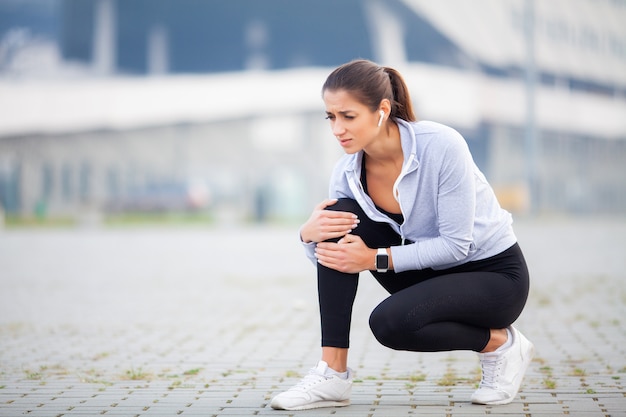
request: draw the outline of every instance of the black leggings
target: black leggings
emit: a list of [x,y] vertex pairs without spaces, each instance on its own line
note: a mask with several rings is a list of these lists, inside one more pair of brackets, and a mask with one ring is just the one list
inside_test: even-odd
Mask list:
[[[391,294],[375,308],[370,317],[370,327],[377,340],[391,349],[426,352],[460,350],[482,351],[489,342],[491,328],[505,328],[513,323],[521,313],[527,299],[529,288],[529,275],[523,255],[517,243],[496,256],[444,270],[429,269],[400,272],[389,271],[385,273],[371,272],[377,281]],[[343,273],[317,264],[318,274],[318,287],[322,334],[322,346],[348,348],[352,308],[356,294],[359,274]],[[388,224],[375,222],[368,218],[353,199],[340,199],[335,205],[329,206],[328,210],[352,212],[358,216],[361,224],[351,233],[360,236],[370,248],[387,247],[400,244],[400,238]]]

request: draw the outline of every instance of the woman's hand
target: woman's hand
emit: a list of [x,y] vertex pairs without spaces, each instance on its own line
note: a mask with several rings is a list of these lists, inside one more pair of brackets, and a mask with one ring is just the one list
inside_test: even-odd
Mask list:
[[336,243],[330,242],[322,242],[317,244],[315,255],[319,263],[324,266],[345,273],[357,273],[366,270],[376,269],[374,263],[377,250],[367,247],[360,237],[352,234],[348,234]]
[[325,210],[325,208],[336,203],[337,199],[327,199],[316,206],[310,217],[301,228],[301,238],[304,243],[317,242],[322,242],[329,239],[339,238],[351,232],[358,225],[359,221],[355,214],[348,212]]

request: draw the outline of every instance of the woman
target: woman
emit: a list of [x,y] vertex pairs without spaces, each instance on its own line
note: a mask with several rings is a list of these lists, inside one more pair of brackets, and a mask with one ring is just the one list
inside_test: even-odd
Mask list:
[[369,271],[390,294],[370,315],[370,328],[379,342],[392,349],[424,352],[471,350],[478,352],[482,368],[482,380],[470,401],[480,404],[507,404],[514,399],[533,354],[533,345],[511,325],[521,313],[528,295],[529,279],[527,267],[513,231],[511,215],[500,207],[490,186],[475,164],[461,135],[449,127],[426,121],[416,122],[407,87],[398,71],[364,60],[358,60],[340,66],[329,75],[322,90],[326,111],[333,133],[346,153],[335,166],[330,183],[330,198],[320,203],[299,231],[308,255],[317,265],[322,337],[322,359],[299,384],[273,398],[270,406],[276,409],[296,410],[349,404],[353,372],[347,366],[351,315],[360,271]]

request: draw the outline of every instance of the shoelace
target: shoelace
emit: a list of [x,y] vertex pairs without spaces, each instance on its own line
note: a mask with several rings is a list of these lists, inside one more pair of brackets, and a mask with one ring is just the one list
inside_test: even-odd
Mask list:
[[479,387],[497,388],[498,375],[500,371],[501,367],[501,361],[499,357],[494,359],[485,359],[481,360],[482,376]]
[[296,390],[303,391],[307,390],[308,388],[318,383],[329,378],[316,372],[315,369],[311,369],[307,375],[303,378],[294,386],[293,385],[292,390]]

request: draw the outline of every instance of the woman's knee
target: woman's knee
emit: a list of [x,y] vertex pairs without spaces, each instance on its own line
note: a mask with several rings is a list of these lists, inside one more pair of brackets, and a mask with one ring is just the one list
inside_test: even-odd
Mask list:
[[326,210],[348,212],[350,212],[354,214],[358,215],[363,212],[356,200],[349,198],[339,198],[335,204],[326,207]]

